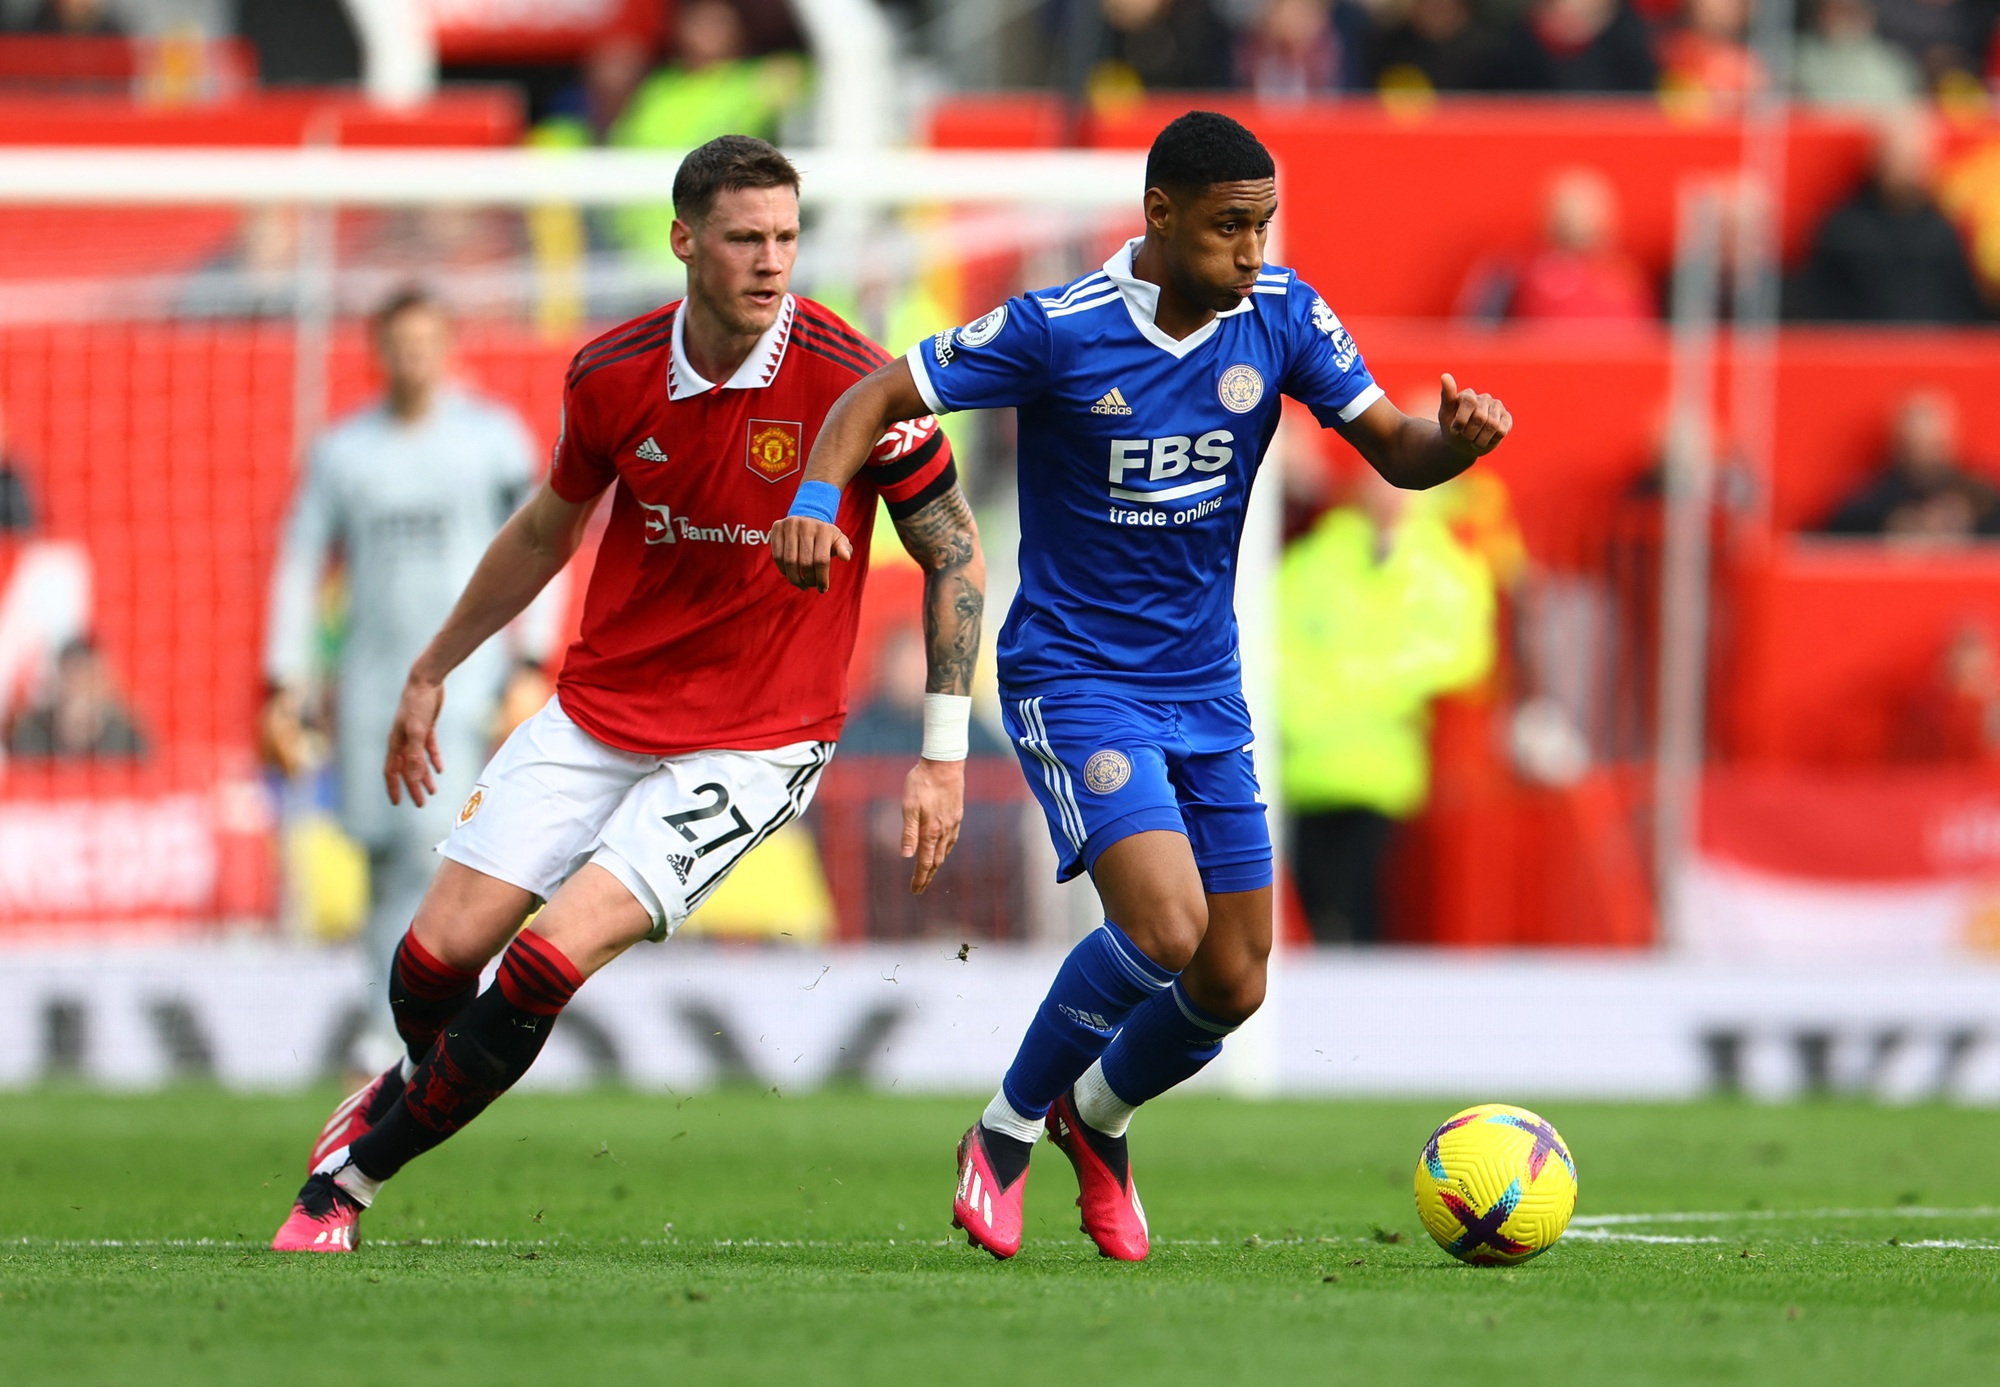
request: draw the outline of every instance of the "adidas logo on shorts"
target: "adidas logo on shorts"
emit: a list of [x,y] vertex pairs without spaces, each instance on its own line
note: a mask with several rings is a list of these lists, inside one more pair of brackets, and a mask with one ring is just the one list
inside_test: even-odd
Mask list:
[[1090,407],[1093,414],[1108,415],[1129,416],[1135,413],[1124,398],[1120,389],[1115,387]]
[[657,443],[654,437],[649,435],[635,450],[635,457],[640,460],[656,462],[665,462],[669,460],[667,454]]
[[695,864],[695,859],[683,855],[675,854],[668,857],[668,863],[674,872],[681,885],[686,886],[692,869]]

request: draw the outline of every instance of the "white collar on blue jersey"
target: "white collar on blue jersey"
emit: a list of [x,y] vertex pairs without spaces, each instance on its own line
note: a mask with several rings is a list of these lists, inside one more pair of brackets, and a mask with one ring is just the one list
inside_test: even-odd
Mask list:
[[[742,390],[763,388],[771,382],[784,358],[795,313],[795,299],[787,293],[777,319],[761,336],[753,349],[731,377],[719,388]],[[669,400],[678,402],[718,388],[699,374],[688,361],[684,347],[685,303],[675,314],[672,330],[669,372]]]
[[1133,256],[1145,238],[1139,237],[1126,242],[1103,266],[1104,273],[1119,289],[1134,325],[1148,340],[1178,359],[1192,352],[1217,331],[1219,318],[1252,311],[1253,299],[1247,298],[1233,308],[1218,312],[1214,318],[1184,339],[1176,339],[1157,327],[1156,320],[1160,289],[1158,285],[1136,278],[1133,271]]

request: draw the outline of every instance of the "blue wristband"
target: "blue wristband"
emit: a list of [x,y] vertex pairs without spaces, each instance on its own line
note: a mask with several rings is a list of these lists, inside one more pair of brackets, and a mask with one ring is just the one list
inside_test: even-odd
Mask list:
[[834,524],[841,498],[841,489],[823,481],[810,480],[801,483],[788,513],[792,517],[808,517]]

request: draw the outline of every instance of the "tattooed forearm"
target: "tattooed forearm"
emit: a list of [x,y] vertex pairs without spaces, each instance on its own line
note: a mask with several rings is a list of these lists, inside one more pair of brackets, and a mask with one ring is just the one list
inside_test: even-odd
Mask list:
[[984,561],[973,516],[959,487],[955,486],[910,515],[896,519],[897,530],[907,550],[925,570],[924,625],[928,663],[927,692],[969,695],[980,641],[984,606]]

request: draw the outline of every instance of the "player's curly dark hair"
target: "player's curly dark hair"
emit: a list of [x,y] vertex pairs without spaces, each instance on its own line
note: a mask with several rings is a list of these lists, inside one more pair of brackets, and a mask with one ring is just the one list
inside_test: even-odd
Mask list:
[[1248,128],[1226,115],[1199,110],[1185,113],[1168,124],[1155,139],[1148,154],[1145,186],[1160,189],[1177,196],[1198,192],[1215,183],[1244,181],[1274,177],[1275,164],[1267,149]]
[[800,175],[780,151],[762,139],[741,135],[727,135],[716,138],[689,153],[678,168],[671,193],[677,218],[694,226],[709,213],[717,196],[723,192],[757,188],[790,187],[796,195],[800,186]]

